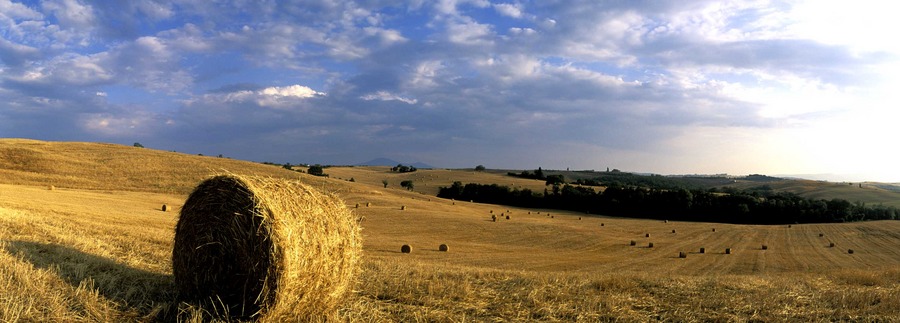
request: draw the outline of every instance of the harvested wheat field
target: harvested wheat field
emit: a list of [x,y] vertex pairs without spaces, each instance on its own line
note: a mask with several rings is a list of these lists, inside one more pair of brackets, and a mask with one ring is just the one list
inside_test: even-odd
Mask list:
[[[361,218],[362,238],[361,264],[350,293],[334,311],[317,316],[335,321],[659,321],[898,321],[900,310],[900,224],[896,221],[765,226],[627,219],[551,210],[537,210],[442,199],[418,191],[421,181],[412,192],[395,185],[384,188],[380,179],[396,175],[383,168],[326,168],[332,178],[318,178],[266,165],[111,145],[0,140],[0,156],[17,156],[1,165],[0,183],[0,321],[199,321],[217,314],[177,300],[172,268],[175,227],[191,188],[220,170],[198,175],[213,167],[241,174],[296,180],[326,193],[335,194],[353,215]],[[41,161],[68,161],[65,174],[43,167],[27,167]],[[431,171],[452,183],[456,170],[419,170],[417,176],[427,177]],[[105,165],[128,165],[129,171],[91,166],[95,160],[114,159]],[[514,220],[491,221],[492,210],[502,210]],[[139,178],[118,189],[106,183],[122,181],[121,175]],[[154,161],[148,164],[123,161],[138,156]],[[401,253],[400,245],[415,246],[410,254]],[[441,243],[453,247],[451,252],[440,252]],[[483,174],[482,181],[491,182],[493,174]],[[252,319],[278,321],[263,315]]]

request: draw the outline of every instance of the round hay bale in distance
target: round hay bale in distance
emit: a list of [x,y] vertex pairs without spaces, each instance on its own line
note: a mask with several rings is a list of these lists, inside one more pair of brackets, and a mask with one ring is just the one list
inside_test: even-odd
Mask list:
[[446,252],[450,251],[449,250],[449,246],[446,244],[441,244],[439,247],[439,251]]
[[333,195],[323,193],[297,181],[234,175],[219,175],[201,182],[190,195],[182,208],[176,225],[172,261],[174,281],[180,301],[211,308],[218,314],[224,312],[233,317],[275,320],[309,320],[333,315],[349,293],[360,269],[361,237],[358,220],[340,199]]
[[655,245],[651,242],[648,243],[648,248],[653,248],[654,246]]
[[834,242],[830,242],[829,247],[831,248],[835,247],[835,243]]
[[168,208],[166,204],[163,204],[161,207],[161,211],[166,212],[167,212]]
[[824,233],[819,233],[819,237],[824,237]]
[[767,250],[768,248],[768,246],[766,245],[762,245],[761,248],[761,250]]
[[636,245],[636,241],[635,240],[631,240],[630,242],[630,246],[634,246]]
[[699,249],[699,253],[703,254],[705,253],[705,249],[706,248],[702,247]]
[[649,238],[651,236],[648,232],[647,234],[646,232],[645,237]]
[[725,250],[725,254],[730,254],[732,253],[732,249],[730,248],[726,248]]
[[716,232],[716,228],[712,228],[712,232]]
[[505,218],[508,220],[510,220],[510,216],[508,215],[507,214]]
[[674,228],[672,231],[673,234],[677,232],[676,231]]
[[682,251],[683,252],[679,252],[679,258],[687,258],[687,253]]
[[848,254],[853,254],[854,252],[854,250],[852,249],[848,249]]
[[412,249],[413,248],[409,245],[405,244],[402,246],[401,247],[401,252],[404,253],[411,253]]

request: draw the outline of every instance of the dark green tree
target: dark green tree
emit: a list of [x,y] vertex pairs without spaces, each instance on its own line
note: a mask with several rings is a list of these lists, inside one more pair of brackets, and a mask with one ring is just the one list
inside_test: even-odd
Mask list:
[[408,190],[413,190],[414,186],[414,184],[412,180],[405,180],[401,182],[400,185]]
[[546,180],[545,185],[556,185],[565,184],[565,179],[564,175],[558,174],[560,175],[550,175],[546,177]]
[[476,166],[474,170],[477,171],[482,171],[486,170],[485,166],[481,165],[477,165],[479,166]]
[[135,147],[140,148],[144,148],[144,146],[138,142],[136,142],[132,145]]
[[389,183],[386,179],[384,180],[382,180],[382,185],[383,183],[384,188],[388,188],[387,187]]
[[317,176],[325,176],[324,169],[325,168],[318,164],[317,164],[309,166],[307,172],[309,174]]

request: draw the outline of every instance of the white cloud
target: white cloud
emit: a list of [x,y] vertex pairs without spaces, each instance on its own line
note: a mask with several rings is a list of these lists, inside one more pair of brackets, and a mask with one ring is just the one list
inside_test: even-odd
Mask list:
[[300,85],[292,85],[284,87],[270,87],[266,88],[259,92],[262,95],[276,97],[285,97],[308,98],[312,97],[325,95],[326,93],[318,92],[308,87]]
[[416,103],[419,101],[416,99],[407,98],[385,91],[380,91],[362,96],[360,98],[367,101],[375,100],[386,101],[398,101],[406,103],[411,105]]
[[502,15],[514,18],[522,18],[523,14],[521,7],[517,4],[502,3],[498,4],[494,4],[493,6],[496,11]]
[[66,28],[89,29],[93,27],[95,23],[95,17],[93,12],[93,8],[89,5],[83,4],[76,0],[50,0],[42,3],[43,8],[53,14],[59,20],[61,27]]

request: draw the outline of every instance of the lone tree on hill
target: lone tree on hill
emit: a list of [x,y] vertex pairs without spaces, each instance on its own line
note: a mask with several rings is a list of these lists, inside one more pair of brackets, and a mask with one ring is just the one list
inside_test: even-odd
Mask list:
[[135,147],[140,148],[144,148],[144,146],[138,142],[136,142],[132,145]]
[[384,188],[388,188],[387,187],[389,183],[386,179],[384,180],[382,180],[382,185],[383,183]]
[[316,165],[309,166],[307,173],[311,175],[320,176],[327,176],[324,172],[324,168],[320,165],[318,164],[314,164]]
[[405,180],[400,183],[401,186],[406,188],[408,190],[413,190],[414,186],[414,184],[412,180]]
[[475,171],[482,171],[486,170],[485,166],[481,165],[479,165],[474,168]]

